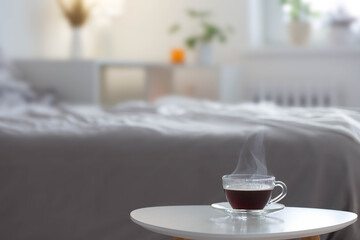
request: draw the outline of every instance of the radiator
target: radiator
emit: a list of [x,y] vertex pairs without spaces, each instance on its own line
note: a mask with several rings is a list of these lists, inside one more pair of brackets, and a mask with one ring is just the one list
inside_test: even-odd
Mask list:
[[281,106],[297,106],[306,107],[339,106],[339,96],[341,95],[340,88],[335,82],[330,80],[325,82],[316,81],[315,82],[304,79],[296,79],[296,81],[292,80],[280,82],[278,81],[270,81],[270,80],[259,82],[256,84],[250,83],[248,87],[248,100],[255,102],[271,102]]

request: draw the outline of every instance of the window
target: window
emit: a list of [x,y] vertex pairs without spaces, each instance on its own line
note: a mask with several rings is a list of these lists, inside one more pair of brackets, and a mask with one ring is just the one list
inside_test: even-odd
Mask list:
[[[334,45],[330,34],[342,34],[342,36],[337,36],[339,41],[341,37],[344,38],[343,44],[354,45],[360,46],[360,0],[293,0],[309,4],[311,10],[314,14],[311,15],[310,20],[312,31],[311,37],[308,45],[316,46],[317,45]],[[251,11],[250,21],[257,23],[256,29],[251,29],[252,33],[251,42],[257,45],[278,46],[288,45],[287,26],[286,13],[287,7],[281,5],[280,0],[249,0]],[[334,26],[341,27],[342,33],[337,27],[336,32]],[[250,27],[253,28],[254,24]],[[344,26],[350,26],[348,28]]]
[[360,1],[358,0],[303,0],[307,2],[308,2],[315,11],[318,11],[322,13],[330,13],[335,11],[339,8],[342,8],[348,12],[351,16],[355,17],[360,18]]

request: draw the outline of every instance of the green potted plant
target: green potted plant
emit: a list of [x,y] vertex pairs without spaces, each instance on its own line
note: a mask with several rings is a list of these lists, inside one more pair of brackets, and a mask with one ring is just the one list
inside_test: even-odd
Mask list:
[[[213,48],[213,43],[217,41],[217,42],[224,43],[226,42],[229,34],[233,32],[232,27],[222,28],[211,22],[209,20],[212,14],[207,11],[202,11],[190,9],[186,12],[188,17],[189,17],[198,24],[200,30],[185,38],[184,44],[189,50],[197,49],[197,53],[198,63],[202,65],[209,65],[213,64],[214,59]],[[177,23],[171,26],[168,33],[173,34],[179,32],[181,29],[181,25]]]
[[315,16],[318,14],[311,10],[310,4],[305,2],[302,0],[280,0],[280,3],[286,16],[288,21],[287,28],[287,32],[290,40],[292,44],[297,45],[305,45],[308,41],[310,36],[311,26],[309,22],[310,18]]

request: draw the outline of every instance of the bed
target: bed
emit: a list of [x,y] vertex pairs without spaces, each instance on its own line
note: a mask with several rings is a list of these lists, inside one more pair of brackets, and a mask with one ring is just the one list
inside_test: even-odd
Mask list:
[[[73,240],[154,239],[170,239],[142,229],[131,222],[129,215],[131,210],[147,206],[189,204],[209,204],[225,200],[221,184],[221,176],[233,172],[238,161],[240,149],[248,136],[261,130],[264,134],[265,155],[269,172],[288,185],[288,196],[281,202],[288,206],[317,207],[352,211],[360,214],[360,167],[359,128],[360,111],[334,108],[284,108],[269,104],[247,104],[231,105],[174,97],[163,98],[153,103],[131,102],[107,109],[90,106],[78,106],[54,103],[47,98],[34,98],[26,86],[18,82],[6,93],[13,92],[18,97],[3,97],[0,107],[0,239],[26,240],[31,239]],[[346,229],[328,235],[323,239],[360,239],[360,224],[356,223]]]
[[[182,99],[167,98],[152,104],[136,102],[121,105],[108,110],[90,107],[61,105],[55,106],[31,104],[25,107],[13,108],[0,114],[0,174],[1,210],[0,239],[160,239],[161,237],[142,230],[130,221],[129,212],[136,208],[158,205],[193,204],[208,204],[225,200],[221,186],[221,176],[233,171],[237,162],[240,148],[247,136],[259,127],[257,119],[261,119],[265,127],[264,143],[269,170],[279,179],[287,183],[289,190],[288,196],[282,201],[285,205],[349,210],[359,213],[359,159],[360,153],[358,136],[350,123],[360,114],[354,111],[334,109],[285,109],[270,105],[226,105]],[[328,239],[359,239],[359,224],[330,235]]]

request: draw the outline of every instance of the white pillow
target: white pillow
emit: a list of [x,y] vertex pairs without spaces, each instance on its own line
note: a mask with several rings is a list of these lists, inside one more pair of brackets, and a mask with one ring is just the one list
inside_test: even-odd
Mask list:
[[4,55],[0,47],[0,105],[5,106],[19,104],[25,104],[32,101],[36,98],[36,95],[29,85],[25,82],[21,80],[16,71],[16,70],[11,63]]

